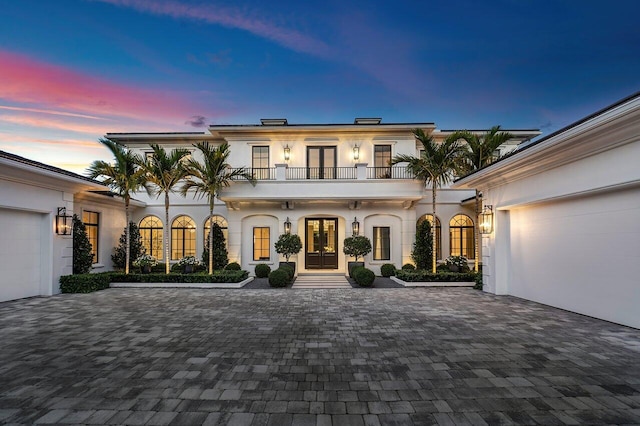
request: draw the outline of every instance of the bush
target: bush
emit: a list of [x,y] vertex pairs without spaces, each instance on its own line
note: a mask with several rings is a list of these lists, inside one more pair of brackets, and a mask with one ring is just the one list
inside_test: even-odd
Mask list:
[[343,252],[344,254],[355,258],[356,263],[359,257],[363,257],[370,253],[372,249],[371,243],[369,239],[365,236],[356,235],[351,237],[345,238],[343,244]]
[[[214,222],[212,227],[213,233],[213,245],[214,249],[213,254],[213,264],[214,270],[223,269],[228,262],[228,252],[226,248],[226,241],[222,229],[219,224]],[[209,260],[209,234],[206,235],[205,242],[205,247],[202,256],[202,264],[205,265],[205,270],[208,270]]]
[[375,273],[369,269],[363,267],[359,267],[354,269],[353,276],[354,274],[354,279],[359,286],[366,287],[371,287],[375,279]]
[[286,287],[289,283],[289,274],[282,267],[271,272],[268,277],[270,286],[277,288],[281,288]]
[[268,277],[270,272],[271,272],[271,268],[266,264],[257,264],[255,267],[255,274],[257,278],[264,278]]
[[231,271],[237,270],[241,270],[241,266],[237,262],[233,262],[228,264],[224,267],[224,270]]
[[417,225],[415,241],[413,245],[413,248],[411,256],[413,260],[419,269],[430,269],[432,264],[433,244],[433,236],[431,223],[427,220],[424,220]]
[[59,281],[60,283],[60,289],[62,293],[89,293],[109,288],[110,280],[110,274],[106,273],[107,274],[80,274],[61,276]]
[[422,270],[410,271],[401,270],[396,273],[397,278],[406,282],[475,282],[477,274],[472,272],[464,273],[442,272],[444,273],[433,273],[429,271]]
[[73,261],[72,259],[73,266],[72,268],[73,274],[85,274],[91,271],[93,262],[92,247],[87,236],[85,225],[75,213],[72,220],[73,224],[72,240],[73,248]]
[[111,282],[122,282],[151,283],[155,282],[162,283],[236,283],[245,280],[248,276],[248,271],[240,271],[216,271],[211,275],[206,272],[187,274],[173,273],[168,275],[164,273],[138,274],[131,274],[127,275],[122,273],[111,273]]
[[[143,246],[141,237],[138,226],[133,222],[129,222],[130,244],[130,269],[134,266],[133,262],[146,252],[145,248]],[[126,228],[125,228],[119,239],[119,245],[114,248],[114,252],[111,256],[112,261],[114,266],[118,269],[125,270],[126,254]]]
[[405,271],[412,271],[416,269],[414,265],[407,263],[408,264],[404,264],[401,269]]
[[286,234],[281,234],[275,244],[275,249],[278,254],[282,254],[285,258],[288,263],[289,259],[292,255],[297,254],[301,251],[302,247],[302,243],[300,237],[295,234],[288,234],[284,233]]
[[287,264],[283,264],[278,268],[284,270],[288,274],[289,280],[290,283],[293,279],[295,274],[295,271],[292,266],[291,266]]
[[387,277],[394,276],[396,270],[395,265],[391,264],[383,264],[381,267],[381,274],[383,277]]
[[445,263],[450,271],[457,272],[469,272],[470,270],[468,263],[468,259],[463,256],[450,256],[445,259]]
[[357,271],[361,269],[365,269],[366,268],[362,265],[356,265],[358,266],[354,266],[351,271],[349,276],[355,280],[355,275]]

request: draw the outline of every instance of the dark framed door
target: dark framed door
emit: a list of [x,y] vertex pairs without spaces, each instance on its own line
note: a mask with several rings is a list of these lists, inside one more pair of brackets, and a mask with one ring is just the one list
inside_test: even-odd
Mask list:
[[310,218],[305,220],[305,263],[306,269],[338,269],[338,264],[337,246],[338,238],[338,220],[334,218]]
[[307,179],[335,179],[336,175],[336,146],[312,146],[307,148]]

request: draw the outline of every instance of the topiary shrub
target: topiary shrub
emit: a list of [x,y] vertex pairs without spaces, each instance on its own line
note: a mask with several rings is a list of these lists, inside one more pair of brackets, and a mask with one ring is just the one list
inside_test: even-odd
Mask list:
[[266,264],[257,264],[255,267],[255,274],[257,278],[264,278],[268,277],[271,271],[271,268]]
[[283,264],[278,268],[284,270],[288,274],[289,280],[290,283],[293,279],[295,274],[295,271],[292,266],[291,266],[287,264]]
[[[144,248],[138,226],[133,222],[129,222],[130,244],[130,269],[133,269],[133,262],[142,255],[146,253],[146,249]],[[126,228],[125,228],[119,239],[119,245],[114,248],[114,252],[111,257],[114,267],[121,270],[125,270],[126,254]]]
[[408,264],[404,264],[401,269],[407,271],[412,271],[416,269],[414,265],[407,263]]
[[365,269],[366,268],[362,265],[357,265],[353,267],[349,276],[353,279],[355,280],[355,274],[358,270],[363,269]]
[[90,272],[92,267],[93,262],[92,247],[87,235],[85,225],[75,213],[72,220],[73,224],[72,240],[73,246],[73,261],[72,259],[73,266],[72,268],[73,274],[85,274]]
[[371,243],[369,239],[365,236],[355,235],[357,236],[348,237],[344,239],[343,244],[343,253],[349,256],[354,257],[356,262],[358,261],[358,258],[363,257],[370,253],[372,249]]
[[228,264],[224,267],[224,270],[241,270],[241,266],[237,262],[233,262]]
[[296,234],[289,234],[285,233],[280,235],[274,246],[277,253],[283,255],[288,263],[291,256],[300,252],[302,248],[302,243],[300,237]]
[[271,272],[268,277],[269,283],[271,287],[277,288],[281,288],[286,287],[289,283],[289,275],[286,271],[280,268]]
[[[214,249],[213,254],[213,266],[214,270],[218,270],[223,269],[228,262],[228,252],[226,248],[226,241],[222,229],[215,221],[212,228],[213,232],[213,245]],[[208,270],[209,260],[209,240],[210,236],[208,233],[205,239],[205,247],[202,256],[202,263],[205,267],[205,270]]]
[[381,267],[381,274],[383,277],[387,277],[394,276],[396,270],[395,265],[391,264],[383,264]]
[[354,279],[359,286],[366,287],[371,287],[375,279],[375,275],[374,272],[367,268],[359,267],[354,269],[353,276],[354,274]]
[[431,224],[428,220],[424,220],[417,225],[415,241],[413,245],[413,249],[411,255],[412,259],[416,264],[418,269],[429,269],[432,263],[433,243],[433,236]]

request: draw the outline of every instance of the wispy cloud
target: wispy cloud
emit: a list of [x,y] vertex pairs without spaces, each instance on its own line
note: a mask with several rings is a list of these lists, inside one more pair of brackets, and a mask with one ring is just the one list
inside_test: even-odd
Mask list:
[[69,131],[77,133],[92,134],[103,134],[110,129],[103,124],[98,126],[94,124],[86,124],[75,122],[71,122],[63,120],[53,120],[44,118],[40,118],[32,116],[8,115],[0,115],[0,122],[4,122],[24,126],[33,127],[43,129],[43,128],[50,129]]
[[16,107],[12,106],[4,106],[0,105],[0,109],[5,110],[28,112],[61,116],[74,117],[87,119],[98,120],[106,120],[106,118],[87,115],[51,110],[40,109],[34,108]]
[[244,11],[217,5],[190,5],[174,1],[140,0],[94,0],[118,6],[127,7],[143,12],[183,19],[188,19],[240,29],[270,40],[295,51],[321,56],[328,56],[330,49],[323,41],[314,38],[294,29],[287,28],[265,20],[261,17],[251,16]]

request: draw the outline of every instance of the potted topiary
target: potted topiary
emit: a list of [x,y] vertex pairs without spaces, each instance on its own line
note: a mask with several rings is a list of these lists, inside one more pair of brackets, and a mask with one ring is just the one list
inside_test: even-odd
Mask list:
[[195,270],[196,266],[200,265],[200,263],[199,259],[198,259],[193,256],[185,256],[179,260],[178,264],[182,269],[184,274],[185,273],[193,273]]
[[286,262],[280,262],[280,267],[284,264],[288,265],[293,268],[294,272],[296,266],[295,262],[290,262],[289,260],[292,255],[297,254],[301,251],[302,247],[302,243],[300,237],[296,234],[284,233],[286,234],[281,234],[275,244],[275,249],[277,253],[282,255],[286,258]]
[[352,271],[354,267],[359,266],[364,266],[364,262],[358,262],[358,258],[365,256],[371,252],[372,248],[370,240],[365,236],[361,236],[358,235],[350,237],[344,239],[343,246],[343,253],[356,259],[352,262],[348,262],[348,268],[349,276],[352,277]]
[[133,262],[133,266],[140,268],[141,272],[146,274],[151,273],[152,267],[158,265],[157,259],[153,256],[147,254],[143,254],[135,259]]

